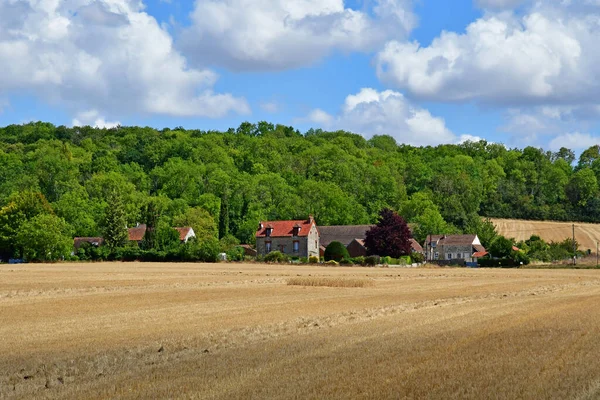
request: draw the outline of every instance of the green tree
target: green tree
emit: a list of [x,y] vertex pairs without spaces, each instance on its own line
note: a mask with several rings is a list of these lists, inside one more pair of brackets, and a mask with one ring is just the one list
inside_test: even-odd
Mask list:
[[598,190],[598,181],[593,171],[588,168],[584,168],[575,173],[571,178],[566,187],[566,194],[572,204],[580,206],[585,206],[589,200],[597,194]]
[[491,244],[488,249],[492,256],[498,258],[509,258],[513,252],[512,248],[514,245],[514,241],[503,236],[499,235]]
[[17,256],[18,257],[22,256],[22,251],[17,240],[17,236],[20,231],[23,224],[38,215],[43,214],[53,214],[53,210],[43,194],[41,193],[27,190],[13,195],[9,198],[8,204],[0,209],[0,259],[6,259]]
[[70,254],[73,247],[73,240],[71,234],[71,228],[64,219],[51,214],[39,214],[24,222],[20,227],[16,238],[17,242],[22,250],[24,258],[29,261],[56,261],[62,259]]
[[128,239],[127,223],[126,220],[125,209],[121,195],[116,191],[108,193],[108,204],[105,209],[102,223],[103,231],[103,235],[105,243],[111,251],[125,244]]
[[173,219],[173,225],[176,227],[192,227],[196,236],[199,240],[203,240],[207,238],[216,238],[218,233],[215,221],[211,215],[201,207],[188,208],[184,213],[176,215]]
[[326,248],[324,254],[325,261],[334,260],[338,262],[344,259],[349,259],[350,257],[347,248],[341,243],[337,241],[332,241]]

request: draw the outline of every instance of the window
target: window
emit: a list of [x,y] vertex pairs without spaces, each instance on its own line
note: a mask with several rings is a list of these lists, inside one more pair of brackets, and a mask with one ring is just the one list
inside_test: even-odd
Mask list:
[[439,252],[435,252],[434,257],[435,260],[438,260],[439,258]]
[[460,259],[462,258],[462,254],[461,253],[457,253],[457,258]]
[[464,257],[465,259],[469,259],[471,255],[468,253],[464,253]]
[[266,253],[270,253],[271,251],[271,242],[265,242],[265,249]]
[[267,228],[266,231],[266,236],[269,237],[270,237],[272,232],[272,228]]
[[299,251],[299,241],[294,241],[293,244],[293,251],[294,253],[298,253]]
[[448,253],[447,256],[447,260],[452,260],[452,253]]

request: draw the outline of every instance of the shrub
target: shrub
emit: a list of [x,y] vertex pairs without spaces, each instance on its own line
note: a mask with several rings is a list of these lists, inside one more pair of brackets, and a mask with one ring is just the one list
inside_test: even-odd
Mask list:
[[234,246],[236,247],[233,247],[227,251],[226,250],[227,260],[232,261],[243,261],[244,259],[245,252],[243,247],[239,246]]
[[127,247],[123,249],[122,248],[121,256],[123,261],[135,261],[139,259],[140,255],[140,249],[136,247]]
[[374,266],[378,264],[380,259],[378,256],[369,256],[365,258],[364,259],[364,265],[369,266]]
[[403,256],[398,259],[398,264],[396,265],[408,265],[412,264],[412,261],[410,256]]
[[198,243],[195,250],[195,254],[198,261],[207,262],[213,263],[218,262],[219,258],[220,246],[219,241],[215,238],[207,238]]
[[309,263],[312,264],[318,264],[319,262],[320,261],[318,256],[310,256],[308,260]]
[[300,263],[303,264],[307,264],[308,262],[308,258],[306,257],[300,257],[299,260]]
[[288,256],[284,254],[279,251],[272,251],[265,256],[264,259],[265,262],[281,263],[288,262],[289,258]]
[[352,260],[353,259],[347,258],[342,259],[339,263],[341,265],[352,265],[354,264]]
[[340,264],[336,261],[334,260],[330,260],[325,262],[325,265],[333,266],[337,266]]
[[351,261],[354,263],[352,264],[364,266],[365,264],[365,257],[361,256],[353,258],[351,258]]
[[346,248],[342,243],[337,241],[332,241],[326,248],[324,253],[324,257],[325,261],[336,260],[334,261],[339,261],[345,258],[349,258],[349,254]]
[[423,254],[414,252],[411,254],[411,258],[414,263],[421,263],[425,261],[425,258]]

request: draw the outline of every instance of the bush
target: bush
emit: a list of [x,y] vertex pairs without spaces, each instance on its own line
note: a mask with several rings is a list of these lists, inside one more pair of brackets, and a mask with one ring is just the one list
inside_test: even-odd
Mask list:
[[315,256],[310,256],[308,260],[309,263],[312,264],[318,264],[320,262],[319,257]]
[[214,263],[219,261],[219,257],[220,247],[219,241],[215,238],[208,238],[199,242],[198,241],[194,252],[197,260],[203,262],[207,262]]
[[364,266],[365,264],[365,257],[361,256],[357,257],[356,257],[352,259],[351,259],[355,265],[359,265]]
[[232,261],[243,261],[244,259],[245,252],[243,247],[239,246],[235,246],[227,251],[226,250],[227,260]]
[[122,249],[121,256],[123,261],[135,261],[139,259],[140,255],[140,249],[136,247],[127,247]]
[[336,261],[334,260],[330,260],[325,262],[325,265],[333,266],[337,266],[340,264]]
[[353,259],[347,258],[342,259],[339,263],[341,265],[352,265],[354,264],[352,260]]
[[425,256],[422,254],[413,252],[411,255],[412,262],[415,263],[421,263],[425,261]]
[[333,260],[340,261],[345,258],[350,258],[349,254],[346,248],[342,243],[337,241],[332,241],[326,248],[324,253],[324,257],[325,261]]
[[378,264],[380,260],[380,257],[378,256],[369,256],[364,259],[364,265],[369,266],[374,266]]
[[272,251],[265,256],[264,259],[265,262],[282,263],[287,262],[289,261],[289,257],[279,251]]
[[398,259],[398,264],[396,265],[408,265],[412,264],[412,260],[410,256],[403,256]]
[[300,257],[299,260],[300,263],[303,264],[307,264],[308,262],[308,258],[306,257]]

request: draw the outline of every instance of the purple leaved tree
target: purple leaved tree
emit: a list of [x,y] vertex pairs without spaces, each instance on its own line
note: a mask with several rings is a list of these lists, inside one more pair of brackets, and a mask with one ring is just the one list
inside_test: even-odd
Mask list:
[[369,255],[389,256],[395,258],[411,254],[411,245],[410,240],[412,236],[408,226],[405,220],[395,212],[387,208],[380,210],[379,217],[379,222],[366,233],[365,246]]

